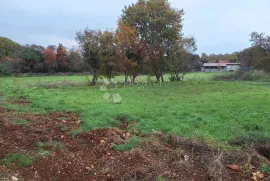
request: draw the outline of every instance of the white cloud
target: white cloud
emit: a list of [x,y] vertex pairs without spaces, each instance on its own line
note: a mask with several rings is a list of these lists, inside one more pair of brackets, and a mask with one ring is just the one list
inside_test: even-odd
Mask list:
[[29,42],[31,42],[31,44],[37,44],[37,43],[45,47],[47,47],[49,45],[58,45],[60,43],[64,45],[64,46],[68,48],[72,48],[72,47],[77,45],[77,43],[75,39],[53,35],[35,34],[29,36]]

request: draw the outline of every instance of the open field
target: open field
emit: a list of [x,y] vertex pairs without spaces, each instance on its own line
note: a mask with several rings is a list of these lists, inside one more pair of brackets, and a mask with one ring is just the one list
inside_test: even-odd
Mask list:
[[[209,81],[204,79],[210,78],[211,74],[200,74],[191,74],[186,76],[187,81],[183,82],[155,84],[148,85],[142,84],[124,87],[121,85],[115,90],[110,90],[109,93],[119,93],[123,99],[122,104],[115,104],[102,98],[104,93],[100,91],[98,86],[94,88],[86,85],[86,81],[84,77],[77,76],[61,77],[54,77],[0,78],[0,91],[6,96],[12,96],[14,99],[23,98],[32,103],[25,107],[20,108],[26,111],[45,112],[62,111],[66,112],[70,111],[79,114],[81,119],[84,123],[84,129],[89,130],[97,128],[111,127],[115,126],[112,118],[122,116],[130,118],[138,123],[133,127],[143,134],[150,133],[154,130],[187,137],[194,137],[203,138],[211,142],[226,143],[232,139],[238,137],[252,135],[257,135],[270,138],[270,127],[268,123],[270,116],[270,83],[248,82],[233,82]],[[144,81],[142,76],[139,80]],[[122,76],[116,79],[121,80]]]
[[[75,180],[142,180],[152,180],[160,175],[167,180],[191,179],[200,180],[210,180],[216,177],[211,170],[205,171],[216,159],[223,159],[222,164],[243,164],[247,162],[250,152],[240,152],[239,148],[254,147],[263,157],[265,162],[269,164],[269,151],[258,144],[269,145],[270,133],[270,82],[236,82],[212,81],[211,78],[216,74],[195,73],[186,75],[184,82],[146,83],[147,78],[143,76],[138,79],[140,83],[132,86],[119,83],[115,86],[110,86],[115,90],[106,90],[112,94],[119,93],[123,100],[120,104],[116,104],[111,100],[102,99],[105,92],[100,91],[100,86],[94,87],[88,87],[84,76],[12,77],[0,77],[0,111],[3,142],[14,143],[13,147],[9,144],[0,145],[0,159],[6,163],[12,162],[12,159],[18,160],[23,159],[22,165],[35,164],[32,169],[14,169],[24,178],[31,178],[34,174],[37,180],[46,180],[55,170],[60,172],[55,176],[55,180],[70,178],[69,174],[80,172],[80,165],[86,168],[87,175],[76,175]],[[173,169],[168,164],[165,160],[175,160],[179,155],[182,159],[191,153],[195,163],[189,169],[190,165],[182,165],[180,170],[185,167],[194,172],[188,174],[197,173],[197,176],[177,175],[181,172]],[[240,179],[239,175],[227,170],[223,172],[223,179]],[[74,166],[54,165],[51,171],[44,170],[44,165],[53,165],[54,161],[58,164],[70,163]],[[254,169],[249,171],[243,178],[250,178],[250,174],[261,166],[259,162],[253,163]],[[206,142],[208,146],[200,143],[194,147],[195,143],[191,141],[185,142],[182,138]],[[21,152],[20,150],[27,150],[23,155],[32,155],[28,157],[20,155],[6,155],[10,153]],[[224,158],[219,158],[223,153],[217,147],[230,151],[234,154],[224,153]],[[105,163],[110,165],[107,171],[102,170],[100,166]],[[137,165],[147,165],[148,169],[153,167],[153,171],[145,170]],[[104,162],[112,156],[116,161]],[[140,148],[128,151],[138,145],[142,143]],[[135,159],[130,164],[125,166],[129,159]],[[124,78],[120,76],[116,78],[119,82]],[[136,173],[147,175],[142,175],[136,179]],[[204,165],[199,165],[200,160],[204,160]],[[6,136],[10,131],[14,135]],[[159,157],[156,152],[163,153]],[[173,138],[180,135],[181,139]],[[95,166],[95,169],[91,168],[91,164]],[[239,160],[240,154],[244,157]],[[175,150],[180,144],[181,148]],[[158,168],[156,163],[161,163]],[[164,144],[162,140],[168,140]],[[127,151],[124,155],[121,151]],[[197,158],[193,157],[193,151]],[[120,167],[115,168],[113,164]],[[71,152],[75,157],[70,156]],[[210,157],[211,161],[205,158]],[[151,163],[146,161],[150,159]],[[39,175],[35,175],[37,171]]]

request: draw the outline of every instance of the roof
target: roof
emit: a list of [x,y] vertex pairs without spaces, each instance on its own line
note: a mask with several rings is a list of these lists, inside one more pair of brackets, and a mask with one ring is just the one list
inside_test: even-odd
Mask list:
[[240,63],[227,63],[227,65],[240,65]]
[[227,66],[227,63],[204,63],[204,66]]
[[227,60],[219,60],[219,63],[229,63],[231,61]]
[[218,66],[225,67],[229,65],[240,65],[240,63],[204,63],[203,67],[204,66],[212,67],[210,66],[217,67]]

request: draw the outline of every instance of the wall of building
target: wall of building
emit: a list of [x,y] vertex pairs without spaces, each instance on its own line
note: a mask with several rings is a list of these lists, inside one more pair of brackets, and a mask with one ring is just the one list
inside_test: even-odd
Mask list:
[[235,71],[240,70],[240,65],[226,65],[228,66],[224,67],[217,69],[219,68],[212,66],[214,67],[203,67],[203,70],[201,71],[208,72],[224,72]]
[[240,65],[227,65],[226,70],[227,71],[235,71],[240,70]]
[[226,68],[224,67],[218,69],[217,67],[204,67],[203,70],[205,72],[226,72]]

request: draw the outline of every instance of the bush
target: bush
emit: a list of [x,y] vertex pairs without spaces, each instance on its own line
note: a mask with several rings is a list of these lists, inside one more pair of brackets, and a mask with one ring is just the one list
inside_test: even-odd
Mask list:
[[260,70],[255,70],[251,71],[241,71],[233,72],[229,74],[223,75],[218,75],[213,78],[215,80],[223,80],[232,81],[236,80],[245,81],[265,81],[269,82],[270,80],[270,74],[264,71]]
[[7,61],[0,64],[0,74],[8,76],[13,74],[14,73],[20,73],[22,71],[23,67],[23,62],[9,61]]
[[249,131],[242,135],[237,137],[231,140],[230,143],[232,145],[246,147],[250,147],[264,145],[268,143],[269,143],[270,139],[262,133],[258,131]]
[[270,56],[267,56],[261,59],[262,69],[270,73]]
[[5,75],[7,76],[12,74],[12,68],[13,70],[12,65],[12,63],[10,62],[6,62],[1,64],[0,65],[0,74]]

